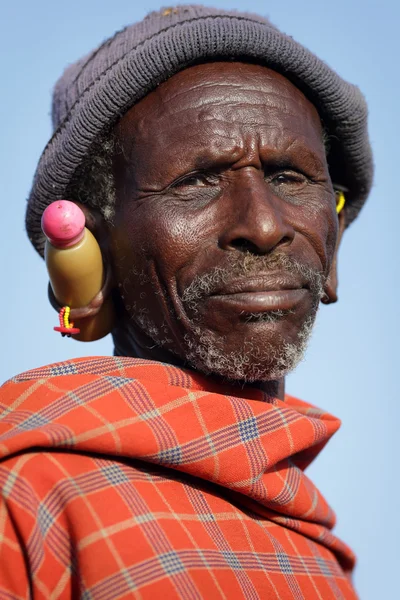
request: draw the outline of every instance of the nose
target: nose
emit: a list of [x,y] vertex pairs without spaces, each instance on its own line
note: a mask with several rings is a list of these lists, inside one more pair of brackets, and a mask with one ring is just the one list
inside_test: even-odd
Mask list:
[[224,220],[224,226],[219,239],[219,246],[226,250],[237,250],[254,254],[267,254],[279,246],[290,245],[293,240],[295,231],[285,216],[282,206],[283,200],[275,196],[262,177],[255,174],[246,180],[239,183],[234,188],[230,190],[227,205],[228,210]]

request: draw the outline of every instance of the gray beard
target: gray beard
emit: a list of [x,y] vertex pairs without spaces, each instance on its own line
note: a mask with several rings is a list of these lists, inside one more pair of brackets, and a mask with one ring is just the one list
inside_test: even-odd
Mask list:
[[[280,379],[296,368],[303,358],[312,332],[320,300],[324,295],[324,285],[326,278],[321,272],[300,263],[287,255],[280,254],[260,256],[247,253],[236,259],[226,268],[217,268],[194,279],[182,294],[182,301],[196,318],[200,304],[205,296],[209,295],[218,285],[230,281],[234,278],[270,270],[301,274],[308,283],[313,300],[311,312],[300,326],[295,341],[290,343],[282,339],[280,344],[267,344],[260,348],[248,341],[243,343],[243,348],[228,353],[224,352],[224,340],[209,331],[196,326],[185,335],[186,353],[187,362],[196,369],[207,374],[215,374],[230,380],[247,382],[266,381],[274,381]],[[247,320],[272,323],[284,318],[289,312],[276,310],[263,313],[245,315]]]
[[[223,268],[218,267],[203,275],[196,277],[182,293],[182,302],[192,315],[192,328],[184,335],[185,351],[185,363],[206,375],[216,375],[232,381],[253,382],[277,381],[296,368],[303,358],[312,332],[320,300],[324,295],[324,286],[326,278],[321,272],[301,264],[293,258],[278,253],[274,255],[259,256],[244,252],[240,257],[229,258],[229,264]],[[242,347],[236,351],[227,353],[224,349],[224,338],[200,326],[198,317],[200,304],[218,285],[231,281],[236,277],[270,271],[278,271],[301,274],[308,283],[313,300],[312,307],[308,316],[300,325],[295,341],[288,342],[282,338],[280,344],[266,344],[261,348],[249,341],[244,342]],[[165,323],[160,329],[154,324],[146,308],[140,311],[134,310],[131,318],[142,331],[153,341],[155,346],[171,349],[172,340]],[[248,314],[245,318],[251,321],[260,321],[272,323],[285,318],[289,312],[276,310],[265,313]]]
[[209,331],[203,331],[199,328],[194,329],[190,334],[185,334],[185,341],[187,349],[187,362],[196,369],[206,374],[218,375],[229,380],[246,382],[267,381],[275,381],[280,379],[296,368],[303,358],[311,335],[315,319],[316,313],[304,321],[297,335],[297,341],[290,343],[284,341],[277,347],[272,344],[263,346],[261,351],[250,342],[246,342],[241,350],[234,352],[226,353],[223,349],[223,340],[216,340]]

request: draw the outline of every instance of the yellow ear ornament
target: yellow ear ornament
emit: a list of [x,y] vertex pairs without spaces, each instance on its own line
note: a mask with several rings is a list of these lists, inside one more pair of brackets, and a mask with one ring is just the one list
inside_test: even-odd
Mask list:
[[337,201],[336,210],[337,214],[339,214],[343,208],[345,204],[345,196],[342,190],[336,190],[336,195]]

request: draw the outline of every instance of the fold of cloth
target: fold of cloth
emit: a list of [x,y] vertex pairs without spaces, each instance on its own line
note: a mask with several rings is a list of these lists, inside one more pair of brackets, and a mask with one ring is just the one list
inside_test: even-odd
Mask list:
[[3,494],[0,518],[0,596],[9,597],[97,598],[226,598],[356,598],[350,579],[355,557],[349,548],[331,533],[336,517],[304,471],[339,427],[339,419],[288,395],[284,401],[268,397],[260,390],[218,384],[194,372],[151,361],[117,357],[95,357],[68,361],[29,371],[6,382],[0,390],[0,485]]

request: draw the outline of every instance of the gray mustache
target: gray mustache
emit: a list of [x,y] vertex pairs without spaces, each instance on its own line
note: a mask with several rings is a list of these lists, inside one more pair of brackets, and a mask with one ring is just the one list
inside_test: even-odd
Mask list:
[[317,303],[325,295],[324,288],[326,277],[322,272],[301,263],[292,257],[281,253],[263,256],[245,253],[240,256],[230,257],[224,265],[215,267],[209,271],[194,278],[190,284],[184,289],[181,296],[182,302],[190,306],[195,304],[216,291],[221,285],[225,285],[239,278],[264,272],[279,272],[299,275],[310,289]]

